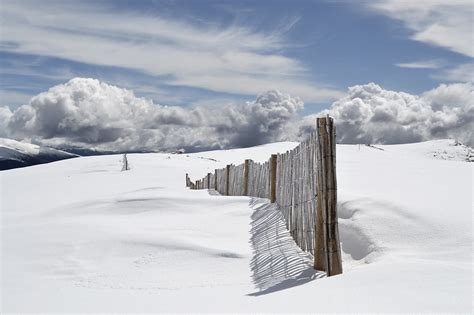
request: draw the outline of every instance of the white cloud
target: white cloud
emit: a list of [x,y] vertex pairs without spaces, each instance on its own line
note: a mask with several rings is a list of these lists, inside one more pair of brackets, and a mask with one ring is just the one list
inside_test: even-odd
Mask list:
[[442,110],[444,107],[451,109],[460,108],[464,108],[468,110],[474,110],[474,94],[473,85],[468,83],[463,84],[461,83],[454,84],[442,84],[436,88],[423,93],[421,96],[421,99],[426,102],[436,111]]
[[46,5],[41,2],[4,2],[2,6],[2,51],[57,57],[91,64],[120,67],[137,70],[155,76],[161,76],[166,84],[183,85],[228,93],[254,95],[263,90],[278,88],[300,95],[307,101],[323,101],[337,98],[341,93],[333,88],[313,82],[307,77],[305,66],[295,59],[284,56],[281,52],[287,45],[283,34],[288,30],[284,29],[269,33],[255,31],[248,27],[236,25],[227,26],[202,24],[193,24],[183,21],[137,13],[113,12],[99,3],[94,5],[68,2],[50,2]]
[[259,94],[254,101],[237,104],[225,104],[210,106],[203,105],[186,108],[174,106],[162,106],[145,99],[136,97],[132,91],[116,87],[94,79],[75,78],[64,84],[58,85],[32,98],[29,103],[13,111],[6,107],[0,107],[0,136],[18,139],[28,139],[41,144],[62,147],[94,148],[100,150],[171,150],[184,147],[188,151],[249,146],[277,141],[298,139],[314,128],[315,117],[328,114],[336,119],[338,141],[344,143],[406,143],[432,139],[453,137],[473,146],[474,114],[474,93],[472,83],[442,85],[418,96],[406,93],[386,90],[373,83],[350,87],[346,96],[334,102],[330,108],[316,115],[309,115],[299,121],[297,113],[303,108],[303,102],[298,98],[274,90]]
[[473,34],[474,24],[474,6],[472,0],[431,0],[427,1],[393,0],[383,0],[379,1],[368,2],[369,7],[396,20],[403,22],[405,26],[413,32],[411,39],[418,41],[445,48],[450,50],[470,57],[474,57],[474,38]]
[[386,90],[373,83],[364,85],[357,85],[349,88],[349,92],[347,96],[333,103],[331,108],[316,115],[306,116],[300,128],[300,134],[303,135],[314,128],[314,121],[316,116],[329,114],[334,117],[337,125],[337,131],[338,141],[344,143],[377,143],[388,144],[414,142],[443,138],[456,138],[474,147],[474,91],[472,83],[442,85],[419,96],[406,93]]
[[432,60],[421,60],[412,62],[395,64],[397,67],[415,69],[437,69],[442,67],[444,63],[440,60],[436,59]]
[[447,68],[437,74],[433,75],[434,78],[450,81],[457,82],[474,82],[474,63],[467,63],[465,64],[461,64],[451,68]]
[[239,94],[254,95],[260,91],[272,89],[285,90],[294,95],[298,95],[304,100],[308,101],[321,102],[338,98],[343,96],[344,92],[336,91],[328,87],[319,87],[309,84],[304,81],[297,79],[292,80],[289,78],[281,78],[270,76],[262,76],[256,77],[237,74],[233,74],[229,75],[225,74],[205,74],[198,76],[191,76],[182,79],[174,80],[170,83],[180,85],[186,85],[197,84],[200,86],[213,91],[222,91],[227,89],[230,85],[234,92]]
[[33,97],[27,105],[23,105],[12,113],[8,108],[0,108],[0,125],[11,137],[19,139],[27,138],[43,144],[57,146],[73,146],[103,150],[169,150],[183,147],[192,150],[228,147],[241,147],[261,144],[296,137],[288,131],[294,130],[296,114],[303,106],[303,102],[298,98],[294,98],[276,91],[270,91],[259,95],[255,101],[232,106],[208,107],[203,106],[188,108],[157,105],[150,101],[136,97],[131,91],[119,88],[93,79],[75,78],[64,84],[58,85],[45,92]]
[[417,69],[434,69],[439,70],[430,75],[432,78],[445,81],[458,82],[474,82],[474,63],[466,63],[455,65],[455,66],[446,64],[444,61],[437,59],[432,60],[423,60],[406,63],[399,63],[394,65],[402,68]]

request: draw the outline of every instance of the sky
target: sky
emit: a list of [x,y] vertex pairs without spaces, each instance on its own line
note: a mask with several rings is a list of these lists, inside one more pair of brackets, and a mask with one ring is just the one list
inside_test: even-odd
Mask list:
[[[32,100],[41,93],[77,77],[97,79],[110,85],[133,91],[133,96],[149,100],[153,104],[191,111],[209,107],[232,110],[247,102],[258,103],[259,95],[274,90],[294,98],[291,102],[299,105],[288,111],[300,118],[326,110],[351,93],[350,86],[366,86],[372,82],[386,91],[401,92],[423,98],[423,94],[447,84],[445,91],[454,91],[448,86],[455,84],[467,94],[465,103],[447,104],[450,109],[457,108],[471,116],[474,45],[473,20],[474,8],[471,0],[442,1],[438,0],[410,1],[401,0],[359,1],[155,1],[2,1],[0,5],[0,106],[6,107],[2,118],[11,130],[20,118],[10,119],[22,104],[39,108]],[[49,139],[64,135],[47,132],[47,138],[37,125],[30,135],[19,136],[18,129],[2,136]],[[227,140],[209,144],[212,148],[234,142]],[[425,139],[429,136],[419,136],[410,139]],[[82,84],[75,81],[74,91]],[[472,116],[462,118],[469,123]],[[375,139],[371,136],[356,139]],[[17,116],[28,110],[23,108]],[[57,123],[65,125],[67,119]],[[80,102],[73,96],[73,102]],[[238,142],[232,145],[246,145]]]

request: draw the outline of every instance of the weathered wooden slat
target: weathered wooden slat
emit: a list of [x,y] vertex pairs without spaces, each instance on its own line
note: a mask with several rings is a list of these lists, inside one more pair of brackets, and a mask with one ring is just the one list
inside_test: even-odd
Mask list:
[[248,159],[247,158],[244,162],[244,170],[243,187],[243,194],[244,196],[248,196],[248,192],[249,176],[249,168],[250,160]]
[[230,173],[230,165],[228,165],[226,166],[225,185],[225,195],[229,195],[229,189]]
[[317,174],[316,178],[317,188],[317,203],[316,224],[315,228],[316,232],[315,239],[316,246],[315,247],[314,264],[314,268],[322,271],[326,271],[326,250],[324,232],[324,222],[322,202],[323,202],[322,197],[322,173],[318,168],[322,165],[321,154],[321,142],[319,130],[320,128],[320,121],[321,120],[317,119],[316,126],[317,133],[316,134],[317,139],[316,144],[317,147],[316,152]]
[[269,177],[270,183],[270,193],[269,198],[271,203],[274,203],[276,199],[276,179],[277,159],[277,154],[272,154],[270,160],[270,179]]

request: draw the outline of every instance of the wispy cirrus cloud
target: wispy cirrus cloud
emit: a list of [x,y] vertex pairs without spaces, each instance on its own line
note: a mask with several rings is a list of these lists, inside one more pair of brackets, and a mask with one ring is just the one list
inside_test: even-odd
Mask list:
[[468,58],[472,62],[465,62],[454,65],[438,59],[422,60],[395,64],[399,67],[414,69],[433,69],[437,71],[430,77],[444,81],[463,82],[473,82],[472,74],[474,70],[472,60],[474,56],[474,5],[472,0],[440,0],[420,1],[398,0],[381,0],[379,1],[367,2],[367,7],[400,22],[411,31],[411,39],[420,42],[447,49]]
[[411,39],[418,41],[445,48],[457,53],[474,58],[474,39],[473,34],[474,18],[474,6],[471,0],[435,0],[425,1],[393,0],[382,0],[380,1],[368,2],[369,8],[402,22],[406,27],[412,31]]
[[440,72],[432,76],[435,78],[456,82],[474,82],[474,63],[464,63],[466,64],[461,64],[453,67],[447,68]]
[[445,63],[441,60],[437,59],[434,59],[430,60],[421,60],[410,62],[403,63],[399,63],[395,64],[397,67],[415,69],[437,69],[441,68],[444,64]]
[[436,71],[430,75],[431,78],[440,80],[444,81],[459,82],[474,82],[474,63],[464,63],[455,65],[446,63],[442,60],[436,59],[431,60],[423,60],[406,63],[399,63],[394,65],[401,68],[414,69],[431,69]]
[[305,67],[299,60],[285,56],[282,52],[288,44],[285,34],[289,28],[283,27],[270,32],[258,31],[249,26],[232,24],[222,25],[192,22],[138,12],[113,11],[106,7],[104,3],[84,4],[69,2],[48,2],[48,6],[38,2],[4,2],[2,6],[2,34],[0,50],[12,53],[28,54],[61,58],[82,63],[131,69],[162,78],[165,84],[205,89],[225,93],[255,95],[264,90],[276,88],[300,95],[304,100],[319,102],[333,99],[342,95],[340,91],[325,84],[314,82],[310,79]]

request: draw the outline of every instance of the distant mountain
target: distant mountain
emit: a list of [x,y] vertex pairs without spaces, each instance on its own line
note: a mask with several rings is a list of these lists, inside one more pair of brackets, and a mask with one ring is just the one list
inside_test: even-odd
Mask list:
[[120,151],[104,150],[100,151],[93,148],[87,148],[61,145],[61,146],[56,147],[56,149],[74,154],[81,156],[89,156],[106,155],[110,155],[128,153],[153,153],[153,151],[147,150],[128,150]]
[[41,164],[71,158],[78,157],[79,155],[70,153],[52,148],[39,146],[34,144],[21,142],[10,139],[0,138],[0,170],[5,170]]

